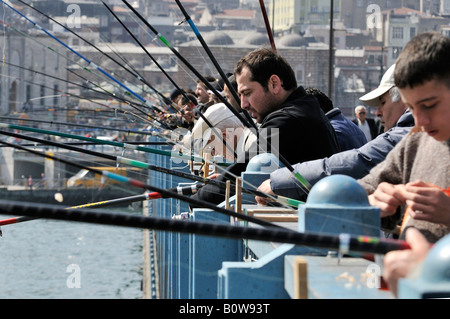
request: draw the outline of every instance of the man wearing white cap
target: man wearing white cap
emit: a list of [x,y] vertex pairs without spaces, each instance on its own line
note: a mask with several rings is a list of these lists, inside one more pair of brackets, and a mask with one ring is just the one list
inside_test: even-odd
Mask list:
[[377,107],[376,116],[381,118],[381,124],[384,128],[385,132],[394,126],[397,121],[406,110],[406,106],[399,107],[394,103],[400,102],[401,98],[400,93],[394,82],[394,75],[395,63],[386,72],[382,78],[379,87],[360,98],[360,100],[370,107]]
[[[222,156],[231,162],[235,160],[234,152],[236,149],[237,143],[244,129],[244,125],[242,123],[229,109],[224,103],[218,103],[211,106],[205,111],[204,116],[214,128],[210,128],[205,121],[201,118],[198,120],[192,130],[192,134],[187,136],[184,142],[186,147],[193,147],[195,154],[201,154],[209,145],[214,151],[214,155]],[[223,142],[224,142],[229,146],[225,146]]]
[[[313,185],[323,178],[330,175],[341,174],[349,176],[358,179],[367,175],[372,168],[385,159],[387,155],[403,137],[407,135],[414,126],[414,120],[412,114],[402,102],[397,88],[394,83],[393,74],[395,66],[394,64],[386,73],[377,89],[360,98],[362,100],[369,105],[378,107],[377,112],[377,116],[379,116],[384,127],[384,132],[371,141],[359,148],[338,153],[326,158],[301,163],[294,165],[294,169],[310,182]],[[305,200],[306,194],[298,187],[289,170],[282,168],[271,173],[270,179],[262,183],[258,189],[262,192],[284,196],[295,199]],[[255,197],[260,204],[267,202],[265,198]]]

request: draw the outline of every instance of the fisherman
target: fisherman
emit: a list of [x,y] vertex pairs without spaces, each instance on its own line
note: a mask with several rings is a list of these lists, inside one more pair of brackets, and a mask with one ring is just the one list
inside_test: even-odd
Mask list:
[[[249,160],[259,152],[271,152],[275,154],[281,154],[287,162],[296,162],[310,160],[330,156],[338,151],[338,146],[334,130],[314,97],[306,94],[305,89],[301,86],[297,87],[297,83],[294,71],[284,58],[269,49],[264,48],[254,50],[242,58],[237,64],[234,72],[238,86],[238,93],[241,99],[241,108],[247,110],[256,120],[259,126],[258,134],[266,138],[257,140],[257,133],[252,136],[245,136],[246,140],[240,144],[245,146],[238,150],[238,158],[235,164],[231,165],[224,174],[220,175],[219,180],[224,182],[229,178],[232,182],[236,179],[233,175],[239,176],[245,169]],[[218,204],[224,200],[225,189],[210,184],[205,186],[194,196],[199,199]],[[270,147],[266,144],[266,140],[270,140]],[[260,147],[252,147],[258,143]]]
[[[196,111],[204,113],[207,109],[210,106],[214,104],[214,103],[213,99],[212,101],[208,92],[207,86],[203,83],[202,79],[197,79],[195,93],[197,97],[198,105],[196,109]],[[205,76],[204,79],[213,85],[215,85],[216,81],[215,77],[209,76]]]
[[401,239],[407,227],[415,227],[422,232],[428,241],[433,243],[449,233],[450,227],[450,125],[450,59],[450,39],[437,32],[426,32],[418,35],[411,39],[397,59],[394,77],[403,101],[413,114],[416,126],[388,155],[384,161],[371,170],[369,174],[359,181],[369,195],[369,201],[372,206],[379,207],[384,227],[390,230],[395,230],[401,221]]
[[[350,176],[354,178],[361,178],[368,174],[371,169],[386,158],[387,154],[391,151],[400,140],[409,133],[414,125],[414,120],[411,113],[401,99],[398,89],[395,85],[394,80],[394,71],[395,65],[393,65],[386,72],[377,88],[360,98],[365,102],[373,106],[378,106],[377,113],[383,123],[385,132],[376,138],[359,148],[338,153],[331,156],[316,160],[299,163],[293,166],[295,170],[313,185],[323,178],[330,175],[341,174]],[[299,200],[306,200],[307,194],[298,186],[291,176],[293,174],[285,168],[281,168],[271,173],[270,178],[262,183],[257,189],[268,194],[275,194]],[[264,204],[268,203],[266,198],[256,197],[257,203]]]
[[366,137],[367,141],[370,141],[378,136],[378,133],[379,129],[374,119],[370,118],[366,118],[368,113],[367,108],[363,105],[358,105],[355,109],[355,117],[352,121],[363,131]]
[[307,93],[312,95],[318,99],[320,106],[329,120],[335,131],[339,146],[340,151],[344,151],[360,147],[367,143],[365,135],[357,125],[343,115],[339,108],[334,108],[333,103],[325,93],[318,89],[309,87],[305,89]]

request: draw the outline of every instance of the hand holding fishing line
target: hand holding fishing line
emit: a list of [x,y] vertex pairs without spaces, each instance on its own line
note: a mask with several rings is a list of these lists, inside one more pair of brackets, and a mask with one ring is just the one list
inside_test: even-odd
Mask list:
[[434,185],[420,181],[410,182],[400,189],[408,208],[404,217],[402,225],[405,226],[408,218],[446,225],[448,227],[450,227],[450,187],[445,190]]

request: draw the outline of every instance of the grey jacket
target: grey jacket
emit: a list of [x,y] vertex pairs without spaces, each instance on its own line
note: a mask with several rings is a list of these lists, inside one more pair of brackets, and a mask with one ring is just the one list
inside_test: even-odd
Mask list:
[[[359,148],[338,153],[326,158],[295,164],[294,169],[313,185],[323,178],[330,175],[341,174],[353,177],[359,179],[367,175],[372,168],[384,160],[389,152],[393,149],[400,140],[410,132],[414,125],[414,120],[412,115],[408,109],[400,118],[394,127],[366,144]],[[272,190],[275,194],[299,200],[305,200],[307,196],[304,193],[296,184],[291,172],[284,167],[273,172],[270,177]]]

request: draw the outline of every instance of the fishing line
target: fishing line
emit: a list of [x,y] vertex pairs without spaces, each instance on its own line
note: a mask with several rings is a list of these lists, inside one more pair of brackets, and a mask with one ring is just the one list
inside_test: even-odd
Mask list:
[[[168,79],[181,93],[189,102],[189,99],[185,92],[180,88],[160,65],[148,51],[139,41],[129,29],[125,25],[107,4],[103,0],[102,3],[108,10],[116,19],[129,34],[135,40],[158,67]],[[208,126],[208,127],[212,129],[216,135],[221,141],[225,146],[225,147],[233,153],[235,158],[237,158],[236,152],[226,142],[223,138],[221,133],[217,132],[217,130],[201,112],[198,112],[200,116]]]
[[[133,72],[126,68],[120,63],[115,59],[101,50],[91,42],[82,37],[77,33],[60,23],[48,15],[44,13],[38,9],[28,4],[21,0],[17,0],[20,2],[44,16],[52,21],[79,38],[92,47],[107,57],[121,67],[132,75],[137,79],[149,87],[149,88],[154,90],[154,88],[134,69],[133,68]],[[163,94],[162,97],[164,98]]]
[[[233,108],[231,109],[235,111],[235,109]],[[225,102],[227,102],[226,100]],[[19,12],[19,14],[20,14],[20,13]],[[25,18],[26,18],[26,17],[25,16]],[[51,36],[51,35],[50,34],[50,36]],[[69,47],[69,49],[70,49],[70,48]],[[73,50],[72,49],[72,51],[73,51]],[[175,50],[175,52],[176,52],[176,51]],[[213,89],[214,91],[214,88]]]
[[[146,193],[122,198],[106,200],[68,207],[65,209],[72,210],[76,209],[95,208],[93,209],[108,207],[118,205],[128,204],[140,201],[139,202],[156,199],[163,198],[159,193],[155,192],[151,193],[147,192]],[[39,219],[39,217],[20,216],[22,217],[14,217],[2,220],[0,220],[0,226],[3,226],[32,220]],[[169,191],[187,195],[195,193],[200,187],[190,187],[178,188],[174,188],[167,190]]]
[[5,4],[12,10],[17,13],[24,18],[39,30],[43,31],[44,33],[48,35],[56,41],[61,44],[73,53],[88,63],[88,66],[93,68],[106,76],[111,80],[115,82],[121,86],[131,94],[145,104],[149,104],[150,107],[154,107],[150,103],[125,85],[100,67],[73,49],[68,46],[63,42],[45,29],[31,20],[15,8],[4,2],[4,0],[0,0]]
[[[74,151],[110,160],[117,163],[124,164],[140,168],[148,169],[184,178],[190,180],[192,180],[206,184],[211,184],[216,185],[222,188],[226,188],[226,183],[217,181],[213,179],[209,179],[175,170],[157,166],[142,162],[125,158],[122,156],[116,156],[98,152],[69,145],[37,138],[15,133],[0,130],[0,134],[28,140],[47,145],[49,145]],[[302,202],[280,196],[274,196],[250,189],[242,188],[243,193],[251,194],[256,196],[267,197],[280,202],[296,207],[303,203]]]
[[[129,4],[126,0],[121,0],[126,4],[128,8],[136,14],[158,37],[162,42],[173,51],[180,60],[194,72],[197,76],[203,80],[205,85],[236,115],[241,121],[243,124],[249,128],[253,127],[257,130],[256,124],[252,121],[249,122],[241,116],[237,110],[232,106],[228,102],[222,95],[218,93],[214,87],[204,79],[204,78],[184,57],[180,55],[178,51],[173,48],[170,44],[146,19],[141,16],[139,12]],[[311,187],[310,183],[302,176],[299,172],[295,171],[291,164],[278,152],[278,158],[299,182],[303,187],[301,188],[307,195]],[[269,146],[269,144],[266,139],[266,145]]]
[[[112,83],[113,87],[119,90],[120,94],[127,95],[127,92],[123,90],[123,88],[114,83],[109,82],[109,80],[106,76],[97,74],[93,72],[89,69],[87,67],[83,66],[76,61],[71,59],[67,56],[62,54],[57,50],[46,44],[39,41],[25,33],[20,31],[16,29],[12,26],[0,20],[0,22],[4,25],[18,33],[23,36],[32,40],[46,49],[48,49],[52,52],[63,58],[67,61],[72,63],[76,65],[93,76],[103,81],[107,80],[107,83]],[[116,93],[109,91],[100,85],[93,82],[84,78],[82,78],[86,81],[99,88],[108,94],[113,98],[119,98]],[[11,65],[20,68],[45,76],[54,78],[55,80],[59,78],[34,70],[25,68],[20,66],[5,62],[5,64]],[[60,80],[68,83],[75,84],[67,80],[59,79]],[[73,70],[67,69],[70,72],[79,76]],[[104,93],[91,89],[93,88],[88,88],[98,93]],[[124,97],[121,99],[125,101]],[[125,103],[131,103],[130,101]]]
[[[126,147],[130,149],[137,150],[145,152],[168,156],[175,156],[180,159],[185,159],[196,160],[195,153],[193,156],[189,156],[181,154],[175,154],[172,152],[154,149],[138,146],[129,145],[125,143],[104,140],[100,140],[93,138],[62,133],[60,132],[51,131],[33,128],[10,124],[1,124],[0,122],[0,127],[3,127],[28,131],[59,136],[78,139],[88,141],[92,141],[104,144],[121,147]],[[263,197],[268,197],[276,201],[283,206],[286,206],[286,202],[287,204],[292,206],[292,203],[298,203],[297,201],[288,199],[281,196],[275,197],[267,194]],[[241,181],[244,183],[255,189],[254,194],[258,194],[257,190],[256,192],[257,187],[246,181]],[[197,160],[210,163],[211,165],[211,161],[208,161],[201,157],[200,156]],[[221,166],[216,166],[219,170],[224,170]],[[230,173],[233,177],[237,178],[237,176]]]
[[85,166],[77,163],[44,153],[23,147],[19,145],[6,142],[0,140],[0,143],[32,153],[41,156],[76,167],[81,169],[85,169],[92,172],[123,183],[136,187],[150,190],[159,193],[163,196],[170,198],[173,198],[190,203],[199,207],[207,208],[217,212],[221,213],[263,226],[279,228],[283,228],[283,227],[252,216],[241,214],[215,205],[208,202],[199,200],[183,195],[147,184],[140,181],[119,175],[108,171],[104,171]]
[[94,211],[85,209],[73,210],[64,209],[56,205],[28,204],[12,201],[0,201],[0,214],[17,215],[79,222],[139,228],[200,235],[238,239],[251,239],[260,241],[282,243],[336,250],[346,254],[350,252],[376,254],[385,254],[394,250],[412,249],[406,241],[364,236],[357,236],[349,234],[333,234],[303,233],[283,228],[246,227],[229,225],[221,223],[216,223],[141,216],[117,213],[114,214],[99,210]]

